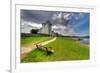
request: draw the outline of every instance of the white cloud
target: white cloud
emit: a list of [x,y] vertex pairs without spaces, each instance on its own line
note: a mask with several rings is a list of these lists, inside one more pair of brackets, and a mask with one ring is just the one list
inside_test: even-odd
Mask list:
[[62,15],[61,11],[60,13],[53,14],[52,18],[53,20],[60,19],[61,19]]
[[54,25],[52,28],[54,32],[64,35],[68,36],[72,36],[76,35],[76,33],[73,28],[72,29],[70,25],[67,26],[67,27],[64,25],[63,25],[57,24],[59,25]]
[[63,16],[64,19],[67,20],[72,19],[70,18],[74,15],[71,13],[64,13]]
[[33,23],[33,22],[21,21],[21,33],[30,33],[30,30],[33,29],[40,29],[42,26],[42,24]]
[[73,14],[71,13],[65,13],[61,12],[59,13],[53,14],[52,19],[54,20],[63,18],[67,20],[70,19]]

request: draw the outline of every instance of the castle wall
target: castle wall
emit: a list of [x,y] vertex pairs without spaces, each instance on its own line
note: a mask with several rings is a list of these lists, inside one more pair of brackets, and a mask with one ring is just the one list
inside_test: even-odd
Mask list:
[[49,34],[50,36],[51,32],[51,25],[46,23],[44,24],[43,24],[41,29],[40,29],[38,33],[47,34]]

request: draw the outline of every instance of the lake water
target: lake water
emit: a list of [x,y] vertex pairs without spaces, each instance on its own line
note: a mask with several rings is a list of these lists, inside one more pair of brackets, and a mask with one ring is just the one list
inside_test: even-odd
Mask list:
[[84,44],[89,44],[90,42],[89,38],[85,38],[79,41]]

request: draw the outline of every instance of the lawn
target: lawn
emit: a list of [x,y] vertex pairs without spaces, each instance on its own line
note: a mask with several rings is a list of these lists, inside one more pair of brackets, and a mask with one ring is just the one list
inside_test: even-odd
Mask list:
[[52,47],[55,51],[53,54],[49,55],[46,54],[46,52],[38,49],[36,49],[27,54],[27,56],[20,61],[24,63],[31,62],[40,62],[55,61],[61,61],[76,60],[89,60],[89,46],[87,45],[82,44],[78,41],[74,40],[70,38],[62,37],[57,37],[57,39],[51,43],[50,43],[47,45],[44,46],[48,47]]
[[21,45],[24,45],[32,43],[36,43],[48,40],[52,38],[53,37],[21,37]]

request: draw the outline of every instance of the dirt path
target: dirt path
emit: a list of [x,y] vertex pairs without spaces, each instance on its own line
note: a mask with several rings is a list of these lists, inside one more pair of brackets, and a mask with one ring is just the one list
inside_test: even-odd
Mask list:
[[[36,48],[36,44],[35,46],[36,43],[31,43],[33,44],[29,44],[25,46],[22,46],[21,49],[21,55],[22,55],[31,51],[35,49]],[[38,43],[38,45],[42,45],[43,46],[56,40],[56,37],[54,37],[54,38],[40,43]]]

